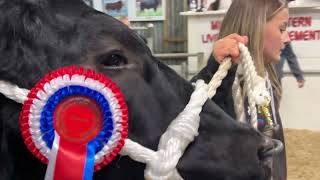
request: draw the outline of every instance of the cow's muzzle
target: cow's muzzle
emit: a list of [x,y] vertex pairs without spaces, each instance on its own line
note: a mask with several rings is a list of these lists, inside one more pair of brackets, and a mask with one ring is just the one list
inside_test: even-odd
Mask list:
[[284,147],[283,143],[279,140],[275,139],[273,139],[265,135],[263,137],[263,142],[258,154],[259,154],[259,158],[262,164],[264,165],[265,169],[265,180],[271,180],[273,175],[273,161],[275,156],[277,156],[281,155],[282,150],[283,152]]
[[283,151],[284,147],[283,143],[279,140],[270,138],[271,137],[265,136],[264,135],[262,146],[259,152],[259,156],[261,160],[280,154]]
[[279,140],[275,139],[272,139],[272,148],[267,149],[262,152],[263,156],[267,157],[270,156],[278,155],[279,154],[283,151],[284,147],[283,143]]

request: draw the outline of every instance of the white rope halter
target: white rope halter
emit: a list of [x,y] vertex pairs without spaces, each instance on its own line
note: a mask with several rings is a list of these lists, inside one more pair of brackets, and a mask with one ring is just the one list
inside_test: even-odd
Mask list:
[[[159,145],[157,151],[152,150],[129,139],[126,139],[125,144],[120,153],[122,155],[126,155],[136,161],[146,164],[145,175],[145,179],[160,180],[179,180],[183,179],[179,174],[176,168],[177,163],[187,147],[194,139],[198,135],[198,131],[200,119],[200,112],[202,111],[202,107],[208,98],[212,98],[215,94],[217,89],[221,84],[222,80],[227,74],[228,70],[232,64],[230,58],[226,58],[214,75],[211,81],[206,85],[203,80],[198,80],[195,84],[195,89],[191,96],[189,102],[184,109],[171,123],[164,134],[161,136]],[[239,44],[239,48],[241,52],[242,61],[240,62],[239,66],[243,66],[244,72],[244,79],[247,89],[248,98],[251,111],[251,121],[254,127],[257,128],[257,118],[255,106],[257,105],[261,105],[270,101],[270,96],[265,86],[265,80],[257,75],[252,59],[247,49],[243,44]],[[7,97],[17,102],[22,103],[26,100],[29,90],[20,88],[17,86],[5,81],[0,81],[0,92]]]

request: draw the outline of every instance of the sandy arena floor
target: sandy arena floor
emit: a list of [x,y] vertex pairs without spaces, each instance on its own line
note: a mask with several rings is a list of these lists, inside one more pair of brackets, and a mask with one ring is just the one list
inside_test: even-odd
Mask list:
[[287,152],[288,174],[288,180],[320,180],[320,132],[315,132],[306,130],[285,129],[285,133]]

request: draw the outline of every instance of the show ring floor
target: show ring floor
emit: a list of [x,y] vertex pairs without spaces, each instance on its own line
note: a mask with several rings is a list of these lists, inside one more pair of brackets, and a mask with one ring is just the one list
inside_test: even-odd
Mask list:
[[288,174],[288,180],[320,180],[320,130],[319,132],[307,130],[285,129],[285,135],[287,152]]

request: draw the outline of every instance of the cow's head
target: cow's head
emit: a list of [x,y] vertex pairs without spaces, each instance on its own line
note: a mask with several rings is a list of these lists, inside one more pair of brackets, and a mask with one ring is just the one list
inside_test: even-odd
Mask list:
[[[111,78],[119,87],[124,94],[129,110],[129,138],[147,147],[156,150],[160,137],[166,129],[171,121],[186,105],[193,90],[192,85],[184,80],[171,70],[153,57],[150,51],[142,39],[134,32],[117,20],[102,13],[96,11],[87,6],[79,0],[5,0],[0,3],[0,10],[2,14],[0,18],[0,78],[24,88],[30,89],[42,76],[54,69],[69,65],[80,65],[100,72]],[[216,106],[212,101],[208,101],[203,108],[198,136],[179,161],[177,168],[182,177],[186,179],[252,179],[256,180],[267,178],[269,171],[264,164],[264,157],[259,155],[263,147],[265,139],[251,127],[237,123]],[[18,117],[22,106],[0,95],[1,100],[0,117],[1,143],[0,155],[1,159],[0,174],[0,179],[43,179],[46,166],[40,163],[26,148],[20,135]],[[95,174],[95,179],[143,179],[144,164],[136,162],[127,157],[119,157],[112,162],[112,163]]]

